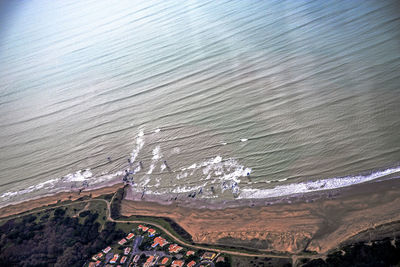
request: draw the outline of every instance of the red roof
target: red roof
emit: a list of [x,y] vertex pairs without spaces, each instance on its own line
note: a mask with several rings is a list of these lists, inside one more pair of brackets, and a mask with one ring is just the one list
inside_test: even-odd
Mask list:
[[174,260],[171,265],[173,267],[182,267],[184,265],[184,261],[180,260]]
[[155,247],[158,245],[160,245],[162,247],[166,245],[167,244],[169,243],[163,238],[159,236],[159,237],[154,238],[154,243],[150,246]]
[[141,225],[139,225],[138,228],[139,229],[145,232],[149,229],[148,227]]
[[176,253],[183,249],[183,248],[176,244],[171,244],[168,249],[169,249],[169,252]]
[[186,256],[194,255],[196,253],[193,251],[187,251]]
[[166,264],[167,263],[169,259],[166,257],[162,259],[164,260],[161,261],[161,264]]
[[122,239],[117,243],[121,245],[122,245],[126,243],[128,241],[124,238]]
[[192,261],[188,263],[187,265],[188,267],[192,267],[197,263],[195,261]]

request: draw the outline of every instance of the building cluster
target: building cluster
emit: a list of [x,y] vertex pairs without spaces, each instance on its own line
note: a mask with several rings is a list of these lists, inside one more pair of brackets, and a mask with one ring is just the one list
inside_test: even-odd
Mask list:
[[[143,225],[138,225],[136,232],[139,232],[134,240],[135,234],[131,232],[125,237],[118,241],[118,248],[113,248],[109,246],[105,248],[100,252],[94,255],[87,266],[91,267],[108,266],[112,266],[116,267],[120,266],[129,267],[141,266],[146,267],[156,266],[165,267],[169,266],[174,267],[192,267],[196,266],[203,261],[208,262],[212,261],[217,258],[217,260],[223,260],[223,257],[216,258],[220,255],[213,252],[206,252],[202,255],[195,255],[198,253],[193,250],[187,250],[185,253],[185,248],[177,244],[168,242],[164,237],[160,235],[156,236],[156,230]],[[143,240],[147,240],[145,244],[152,244],[150,245],[146,245],[146,250],[139,250],[139,245]]]

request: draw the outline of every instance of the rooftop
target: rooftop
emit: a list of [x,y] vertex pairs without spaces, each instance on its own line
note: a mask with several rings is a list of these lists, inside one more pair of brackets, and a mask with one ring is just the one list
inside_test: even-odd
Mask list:
[[184,265],[184,261],[180,260],[174,260],[171,265],[171,267],[182,267]]

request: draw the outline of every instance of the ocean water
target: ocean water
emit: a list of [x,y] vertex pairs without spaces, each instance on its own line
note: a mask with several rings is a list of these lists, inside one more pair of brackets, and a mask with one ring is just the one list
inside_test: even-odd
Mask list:
[[222,199],[277,196],[340,187],[371,180],[400,171],[400,15],[399,1],[185,1],[67,0],[63,1],[37,0],[24,1],[5,0],[0,5],[0,204],[53,192],[103,184],[124,177],[127,170],[135,191],[196,197]]

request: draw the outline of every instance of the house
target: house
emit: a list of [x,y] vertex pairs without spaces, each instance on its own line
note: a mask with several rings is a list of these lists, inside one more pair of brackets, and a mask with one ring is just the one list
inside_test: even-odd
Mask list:
[[90,262],[88,266],[89,267],[96,267],[100,266],[101,262],[102,261],[97,260],[99,261],[94,262]]
[[171,267],[182,267],[184,265],[184,261],[182,260],[174,260],[171,265]]
[[154,243],[150,246],[154,248],[159,245],[161,246],[159,247],[163,247],[167,244],[169,243],[163,238],[159,236],[155,238],[154,239]]
[[144,231],[142,232],[146,232],[149,228],[145,226],[141,225],[140,226],[139,224],[138,229]]
[[132,239],[134,236],[134,234],[133,233],[129,233],[126,238],[128,240]]
[[170,253],[177,253],[183,249],[183,248],[176,244],[171,244],[168,249]]
[[104,249],[102,250],[106,255],[111,249],[111,247],[109,246]]
[[149,237],[153,237],[155,235],[156,231],[157,230],[151,229],[148,230],[149,236]]
[[187,264],[187,267],[191,267],[195,266],[196,262],[192,260],[192,261]]
[[161,262],[162,265],[165,265],[169,260],[169,258],[165,257],[164,257]]
[[142,266],[147,267],[148,267],[153,265],[154,256],[149,256],[146,261],[144,265]]
[[186,256],[190,256],[195,254],[195,252],[193,251],[187,251]]
[[123,245],[128,241],[124,238],[122,239],[118,242],[119,245]]
[[119,257],[119,255],[118,254],[114,254],[113,258],[108,262],[112,264],[116,263]]
[[102,257],[103,255],[103,253],[101,252],[97,254],[92,257],[93,260],[96,261]]
[[126,247],[124,250],[124,255],[128,255],[131,250],[131,248],[130,247]]
[[140,255],[135,255],[134,259],[133,260],[134,263],[138,262],[140,258]]
[[121,264],[124,264],[126,262],[127,258],[126,256],[123,256],[120,261]]
[[213,260],[215,258],[216,254],[217,253],[211,252],[205,252],[201,258],[204,259],[209,260]]

